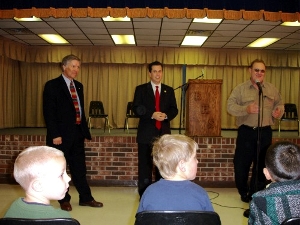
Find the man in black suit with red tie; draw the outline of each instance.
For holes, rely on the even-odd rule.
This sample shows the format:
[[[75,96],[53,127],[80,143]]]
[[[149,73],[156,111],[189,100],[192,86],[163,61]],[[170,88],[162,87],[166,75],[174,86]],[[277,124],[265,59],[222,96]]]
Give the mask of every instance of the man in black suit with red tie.
[[[80,66],[80,60],[77,56],[71,55],[63,57],[62,64],[62,73],[59,77],[46,82],[43,95],[43,111],[47,129],[46,145],[56,148],[64,152],[64,155],[70,171],[73,183],[79,194],[79,206],[103,207],[103,203],[95,201],[91,194],[91,191],[86,178],[86,169],[84,143],[85,139],[91,139],[91,135],[88,128],[84,111],[84,104],[83,85],[74,79],[79,72]],[[67,192],[64,198],[59,201],[62,210],[71,211],[72,207],[70,203],[71,196]]]
[[[155,61],[148,65],[149,76],[151,80],[150,82],[137,86],[135,91],[133,103],[133,111],[139,118],[139,122],[137,134],[138,152],[138,189],[140,197],[141,197],[146,188],[152,183],[152,171],[153,165],[151,153],[152,153],[152,143],[154,139],[164,134],[171,134],[170,121],[175,118],[178,113],[177,105],[173,88],[161,83],[163,75],[163,67],[162,63]],[[155,168],[155,181],[158,181],[161,177],[157,168]]]

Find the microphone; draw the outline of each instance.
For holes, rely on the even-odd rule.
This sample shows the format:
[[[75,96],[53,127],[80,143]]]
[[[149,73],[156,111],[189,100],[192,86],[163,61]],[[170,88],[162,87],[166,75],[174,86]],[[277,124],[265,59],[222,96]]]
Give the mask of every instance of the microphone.
[[[262,92],[262,88],[261,83],[257,80],[255,81],[257,86],[258,86],[259,92]]]

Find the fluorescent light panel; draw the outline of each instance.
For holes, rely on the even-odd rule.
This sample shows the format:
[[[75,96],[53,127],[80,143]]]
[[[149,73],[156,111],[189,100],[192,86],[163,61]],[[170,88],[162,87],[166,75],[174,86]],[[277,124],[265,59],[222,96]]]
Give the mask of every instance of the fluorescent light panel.
[[[223,20],[221,19],[210,19],[206,17],[202,18],[195,18],[194,17],[193,22],[198,23],[217,23],[217,24],[221,22]]]
[[[124,17],[115,18],[113,17],[108,16],[106,17],[101,18],[104,20],[102,21],[109,21],[107,22],[112,21],[130,21],[132,20],[128,17],[126,17],[128,16]]]
[[[135,44],[135,40],[133,35],[111,35],[113,39],[115,44]]]
[[[184,46],[201,46],[205,41],[208,37],[206,36],[185,36],[185,37],[181,45]]]
[[[285,22],[280,25],[284,26],[300,26],[300,22],[296,21],[294,22]]]
[[[247,47],[265,47],[270,45],[279,40],[279,38],[260,38],[255,41],[249,44]]]
[[[39,21],[43,21],[41,19],[34,16],[33,17],[27,18],[20,18],[14,17],[14,20],[21,22],[26,22]]]
[[[49,43],[54,44],[65,44],[69,43],[69,42],[65,40],[62,36],[55,34],[38,34],[39,38],[40,37]]]

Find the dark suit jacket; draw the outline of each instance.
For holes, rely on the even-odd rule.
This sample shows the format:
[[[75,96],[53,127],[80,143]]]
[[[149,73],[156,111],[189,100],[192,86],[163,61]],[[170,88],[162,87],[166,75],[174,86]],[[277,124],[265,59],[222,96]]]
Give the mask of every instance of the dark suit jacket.
[[[137,136],[137,143],[151,143],[155,135],[155,119],[151,119],[152,115],[155,111],[155,98],[153,90],[150,82],[137,86],[135,91],[133,103],[133,110],[135,114],[139,116],[140,120],[139,121]],[[170,121],[175,118],[178,113],[178,109],[173,88],[163,84],[161,84],[160,103],[160,111],[166,114],[167,118],[162,123],[162,134],[170,134],[171,132],[170,125]]]
[[[76,113],[74,105],[68,88],[64,79],[62,75],[45,83],[43,98],[43,108],[44,118],[46,123],[47,129],[47,138],[46,142],[48,146],[53,146],[53,138],[62,137],[63,146],[66,147],[72,143],[75,136],[74,134],[76,130]],[[91,139],[91,136],[88,128],[84,111],[84,105],[83,86],[79,81],[74,80],[75,87],[79,98],[82,111],[81,119],[81,123],[80,125],[84,138]]]

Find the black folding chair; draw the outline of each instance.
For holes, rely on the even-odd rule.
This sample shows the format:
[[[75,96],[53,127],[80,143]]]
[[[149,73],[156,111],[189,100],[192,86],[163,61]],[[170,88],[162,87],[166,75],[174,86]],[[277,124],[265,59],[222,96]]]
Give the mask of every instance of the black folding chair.
[[[76,219],[72,218],[58,218],[40,219],[34,219],[16,218],[0,218],[0,225],[80,225],[80,224]]]
[[[137,213],[136,216],[135,225],[221,225],[220,217],[219,216],[216,212],[206,211],[142,211],[144,212]]]

